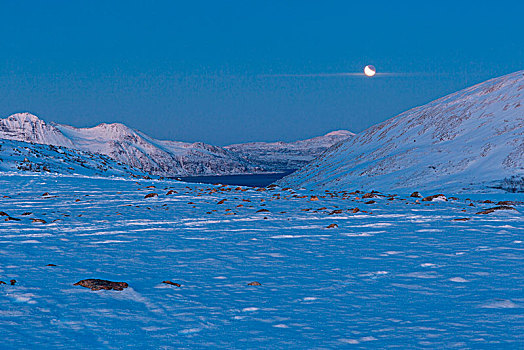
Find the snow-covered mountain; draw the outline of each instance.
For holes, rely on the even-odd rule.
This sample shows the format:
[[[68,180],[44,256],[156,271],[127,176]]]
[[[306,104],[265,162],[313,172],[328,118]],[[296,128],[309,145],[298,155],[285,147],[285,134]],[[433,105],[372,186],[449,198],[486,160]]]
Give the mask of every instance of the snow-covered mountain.
[[[87,152],[103,154],[108,156],[117,161],[155,175],[168,176],[226,174],[249,173],[261,171],[257,166],[250,163],[236,154],[223,148],[205,144],[200,142],[191,143],[157,140],[119,123],[109,124],[103,124],[90,128],[76,128],[71,126],[58,124],[49,124],[35,116],[28,113],[19,113],[4,119],[0,119],[0,138],[4,139],[67,147]]]
[[[325,135],[309,139],[286,143],[287,142],[258,142],[230,145],[225,148],[238,154],[248,161],[258,165],[265,169],[269,169],[273,171],[282,171],[295,170],[304,166],[336,143],[346,140],[354,135],[354,134],[346,130],[337,130],[329,133]]]
[[[32,144],[21,141],[0,139],[0,171],[5,172],[21,172],[67,174],[75,175],[96,176],[138,177],[143,178],[149,177],[146,173],[116,161],[105,155],[92,153],[59,146],[43,144]]]
[[[36,116],[29,113],[17,113],[4,119],[0,119],[0,138],[4,139],[13,140],[36,143],[39,144],[47,144],[68,147],[74,147],[73,143],[66,137],[54,125],[48,124]]]
[[[360,189],[388,191],[401,189],[466,191],[485,190],[491,186],[498,187],[506,178],[521,182],[524,175],[524,70],[487,81],[408,111],[368,129],[345,142],[335,146],[304,168],[280,180],[279,185],[317,189]]]
[[[240,173],[257,172],[258,168],[228,150],[199,142],[195,143],[189,143],[161,140],[157,140],[119,123],[112,124],[101,124],[92,128],[77,128],[65,125],[56,125],[57,128],[73,142],[76,148],[93,152],[105,154],[116,160],[156,175],[171,176],[188,175],[235,174]]]

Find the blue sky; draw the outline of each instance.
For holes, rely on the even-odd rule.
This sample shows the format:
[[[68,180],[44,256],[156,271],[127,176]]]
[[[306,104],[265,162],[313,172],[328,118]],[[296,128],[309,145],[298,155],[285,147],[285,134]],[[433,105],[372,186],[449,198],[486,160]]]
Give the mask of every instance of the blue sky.
[[[524,45],[522,20],[523,2],[484,1],[384,1],[364,2],[342,1],[0,1],[0,116],[4,117],[14,112],[29,111],[47,120],[79,126],[92,126],[102,122],[122,122],[158,138],[225,144],[259,140],[291,140],[315,136],[336,129],[345,129],[358,132],[403,111],[473,84],[524,68]],[[399,73],[385,77],[272,77],[271,74],[301,74],[359,72],[367,64],[374,64],[379,72]]]

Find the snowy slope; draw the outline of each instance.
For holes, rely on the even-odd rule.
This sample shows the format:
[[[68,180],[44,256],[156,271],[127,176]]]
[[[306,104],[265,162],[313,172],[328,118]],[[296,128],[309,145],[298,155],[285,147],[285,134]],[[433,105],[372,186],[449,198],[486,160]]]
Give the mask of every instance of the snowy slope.
[[[156,140],[146,135],[119,123],[109,124],[103,124],[90,128],[77,128],[70,126],[58,124],[48,124],[37,117],[28,113],[19,113],[4,119],[0,119],[0,138],[5,139],[68,147],[88,152],[104,154],[120,162],[155,175],[168,176],[252,173],[262,170],[236,154],[223,148],[209,145],[200,142],[194,143],[188,143]]]
[[[253,172],[257,171],[256,167],[234,154],[222,148],[201,143],[188,143],[157,140],[119,123],[112,124],[101,124],[92,128],[76,128],[64,125],[55,125],[74,143],[77,148],[105,154],[117,160],[156,175],[170,176],[189,175],[231,174]]]
[[[276,171],[296,170],[302,167],[328,149],[328,148],[341,141],[346,140],[354,135],[354,134],[346,130],[337,130],[329,133],[325,135],[309,139],[286,143],[287,142],[257,142],[231,145],[224,148],[235,152],[251,162],[259,165],[265,169]]]
[[[47,123],[35,116],[29,113],[16,113],[4,119],[0,119],[0,138],[4,139],[31,142],[41,144],[49,144],[58,146],[73,147],[73,142],[63,135],[59,129],[52,125]]]
[[[91,153],[72,149],[60,146],[37,144],[33,144],[20,141],[0,139],[0,171],[5,172],[14,172],[21,173],[25,172],[34,173],[49,173],[94,176],[145,177],[147,174],[139,170],[117,162],[105,155]]]
[[[490,186],[497,186],[504,179],[513,176],[518,179],[524,176],[524,70],[487,81],[403,113],[363,132],[330,150],[301,170],[279,181],[282,186],[303,187],[315,189],[374,189],[387,191],[398,190],[448,189],[453,191],[484,190]]]

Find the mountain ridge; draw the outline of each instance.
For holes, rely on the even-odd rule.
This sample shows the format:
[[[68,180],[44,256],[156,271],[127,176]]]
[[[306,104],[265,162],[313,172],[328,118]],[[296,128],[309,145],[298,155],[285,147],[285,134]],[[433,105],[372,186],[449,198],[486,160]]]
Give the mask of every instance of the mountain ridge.
[[[524,175],[524,70],[486,81],[409,110],[371,127],[345,142],[338,144],[302,169],[276,182],[282,186],[301,187],[313,189],[358,189],[390,191],[395,190],[425,189],[430,190],[445,189],[465,191],[472,190],[485,190],[509,177]]]
[[[200,142],[193,143],[155,139],[144,133],[121,123],[102,123],[92,127],[78,128],[73,126],[51,122],[49,123],[30,113],[25,112],[11,115],[4,119],[0,119],[0,139],[12,140],[65,147],[82,151],[106,155],[117,161],[154,175],[171,177],[182,176],[217,175],[247,174],[269,172],[278,172],[290,168],[280,166],[282,162],[278,163],[259,162],[229,148],[216,146]],[[324,136],[292,143],[278,143],[283,147],[293,148],[295,144],[305,142],[303,147],[299,151],[301,159],[295,159],[288,162],[294,170],[308,162],[337,141],[342,135],[353,134],[347,131],[336,131]],[[260,143],[260,145],[267,145],[271,143]],[[293,156],[296,158],[296,149]]]

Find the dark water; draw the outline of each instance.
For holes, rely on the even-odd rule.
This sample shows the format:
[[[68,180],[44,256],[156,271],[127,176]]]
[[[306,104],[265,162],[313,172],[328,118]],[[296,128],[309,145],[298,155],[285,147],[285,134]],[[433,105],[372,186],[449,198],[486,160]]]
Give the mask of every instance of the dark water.
[[[264,187],[272,183],[293,172],[292,170],[287,172],[266,174],[233,175],[209,176],[201,176],[179,177],[178,178],[185,182],[215,184],[221,184],[243,186],[260,187]]]

